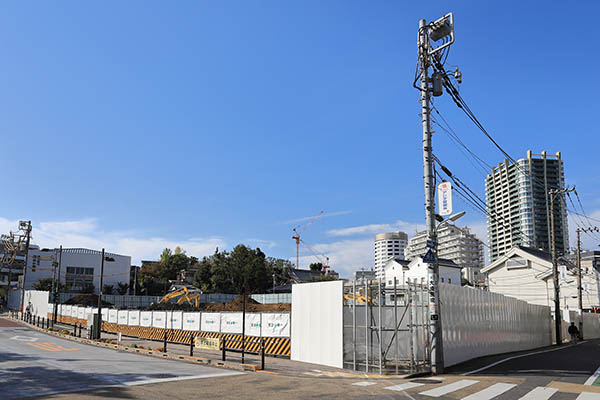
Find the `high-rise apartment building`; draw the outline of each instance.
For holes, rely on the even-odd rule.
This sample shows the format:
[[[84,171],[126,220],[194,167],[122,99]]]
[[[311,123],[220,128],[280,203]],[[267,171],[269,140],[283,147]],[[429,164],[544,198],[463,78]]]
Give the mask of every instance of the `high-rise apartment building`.
[[[438,230],[437,235],[438,249],[438,257],[451,260],[462,268],[462,276],[470,283],[474,285],[484,284],[484,276],[479,272],[484,265],[484,258],[483,243],[472,233],[468,227],[460,228],[451,224],[444,224]],[[425,230],[417,233],[410,241],[405,252],[405,259],[410,260],[419,256],[424,256],[428,250],[427,245],[427,234]]]
[[[547,192],[552,189],[564,188],[564,168],[560,152],[550,156],[544,151],[540,154],[534,154],[529,150],[526,158],[511,163],[507,160],[492,169],[485,181],[489,254],[491,263],[503,255],[514,246],[518,245],[550,251],[550,199]],[[554,204],[555,232],[556,249],[559,255],[566,253],[569,244],[565,196],[557,196]]]
[[[408,235],[403,232],[392,232],[388,233],[381,233],[376,235],[374,244],[375,264],[375,269],[376,277],[384,279],[384,266],[389,259],[397,256],[404,257],[405,249],[408,243]]]

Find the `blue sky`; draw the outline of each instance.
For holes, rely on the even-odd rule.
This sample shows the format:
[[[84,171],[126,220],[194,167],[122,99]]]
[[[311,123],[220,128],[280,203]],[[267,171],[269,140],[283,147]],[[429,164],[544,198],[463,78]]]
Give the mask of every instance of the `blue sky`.
[[[600,217],[599,179],[594,167],[598,144],[595,116],[597,97],[595,67],[600,56],[594,51],[597,28],[586,20],[600,12],[597,2],[519,2],[277,1],[179,2],[135,1],[92,4],[72,1],[56,4],[4,2],[0,14],[0,86],[0,156],[4,166],[0,229],[7,232],[19,218],[34,221],[34,240],[44,246],[92,246],[132,255],[134,260],[157,257],[161,248],[179,244],[198,257],[241,242],[260,247],[269,255],[293,259],[292,221],[326,211],[302,236],[309,245],[331,256],[332,267],[344,274],[372,263],[372,235],[379,230],[404,229],[410,234],[424,219],[418,92],[411,87],[416,61],[416,34],[419,18],[435,19],[449,11],[455,12],[456,40],[447,63],[460,66],[464,77],[460,92],[482,122],[515,159],[524,156],[527,149],[563,152],[567,184],[576,184],[587,212]],[[504,159],[446,96],[435,100],[438,108],[467,145],[492,165]],[[483,178],[440,130],[434,134],[434,152],[466,183],[483,195]],[[454,208],[468,211],[461,221],[483,235],[485,217],[457,199]],[[304,264],[315,260],[303,249]]]

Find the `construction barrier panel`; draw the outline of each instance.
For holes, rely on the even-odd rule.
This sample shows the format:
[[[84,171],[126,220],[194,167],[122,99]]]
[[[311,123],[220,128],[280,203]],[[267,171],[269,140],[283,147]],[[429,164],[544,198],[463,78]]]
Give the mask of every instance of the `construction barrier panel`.
[[[290,337],[290,326],[289,313],[262,313],[262,323],[261,328],[262,336],[267,337]]]
[[[119,310],[118,313],[118,320],[117,322],[119,326],[127,326],[128,324],[128,310]]]
[[[108,319],[107,321],[108,323],[117,324],[118,318],[118,310],[114,309],[110,309],[109,311],[108,309]]]
[[[127,336],[163,341],[166,333],[168,342],[188,344],[197,337],[218,339],[225,343],[228,350],[242,350],[242,313],[238,312],[212,313],[169,311],[150,311],[103,309],[102,313],[106,313],[107,320],[103,321],[103,330],[112,333],[120,333]],[[252,353],[259,353],[261,349],[261,340],[264,339],[265,347],[265,354],[272,356],[280,356],[289,357],[291,344],[289,336],[289,313],[246,313],[246,321],[245,351]],[[72,306],[65,306],[60,310],[66,314],[84,315],[86,310],[82,307]],[[68,316],[64,318],[64,323],[86,325],[86,320]]]
[[[152,313],[152,326],[153,328],[157,328],[166,329],[166,323],[167,313],[164,311],[155,311],[153,312]]]
[[[153,327],[152,326],[152,311],[144,311],[140,312],[140,324],[139,322],[140,327],[149,328]]]
[[[220,333],[234,333],[241,334],[243,329],[242,328],[242,323],[243,317],[242,313],[238,312],[234,312],[230,313],[220,313]],[[201,329],[205,331],[211,331],[211,329],[207,329],[201,324]],[[204,317],[207,313],[203,313],[203,323],[204,321]]]
[[[197,312],[184,312],[183,315],[182,329],[184,330],[193,331],[199,331],[200,329],[200,323],[201,313]]]
[[[199,330],[210,332],[220,332],[221,326],[221,313],[202,313],[202,322]]]
[[[254,336],[261,337],[261,313],[246,313],[245,320],[245,331],[246,335],[250,336]]]
[[[181,330],[182,328],[183,312],[181,311],[170,311],[168,312],[167,313],[167,324],[166,328],[168,329]]]

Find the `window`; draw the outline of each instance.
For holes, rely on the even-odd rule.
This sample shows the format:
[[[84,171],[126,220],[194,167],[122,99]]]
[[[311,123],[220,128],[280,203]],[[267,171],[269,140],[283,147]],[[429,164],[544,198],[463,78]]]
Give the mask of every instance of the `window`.
[[[94,269],[93,267],[80,267],[66,266],[66,285],[67,289],[76,292],[84,292],[88,290],[93,287]]]
[[[450,285],[451,281],[451,278],[448,278],[448,282]]]
[[[442,282],[444,282],[444,278],[442,276],[441,281]]]

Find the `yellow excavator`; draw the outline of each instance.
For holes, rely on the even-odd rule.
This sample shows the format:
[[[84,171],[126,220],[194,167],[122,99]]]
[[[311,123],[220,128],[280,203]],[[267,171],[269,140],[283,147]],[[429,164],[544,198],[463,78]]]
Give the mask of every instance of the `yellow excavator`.
[[[359,303],[366,303],[368,300],[368,304],[375,305],[375,303],[374,299],[365,297],[365,296],[359,293],[355,293],[351,292],[344,295],[345,304],[348,301],[353,301]]]
[[[175,304],[182,304],[186,302],[194,307],[198,308],[200,304],[200,299],[201,291],[198,289],[194,289],[190,290],[186,287],[182,287],[171,291],[164,296],[160,301],[160,303],[167,303],[173,299],[177,299]]]

